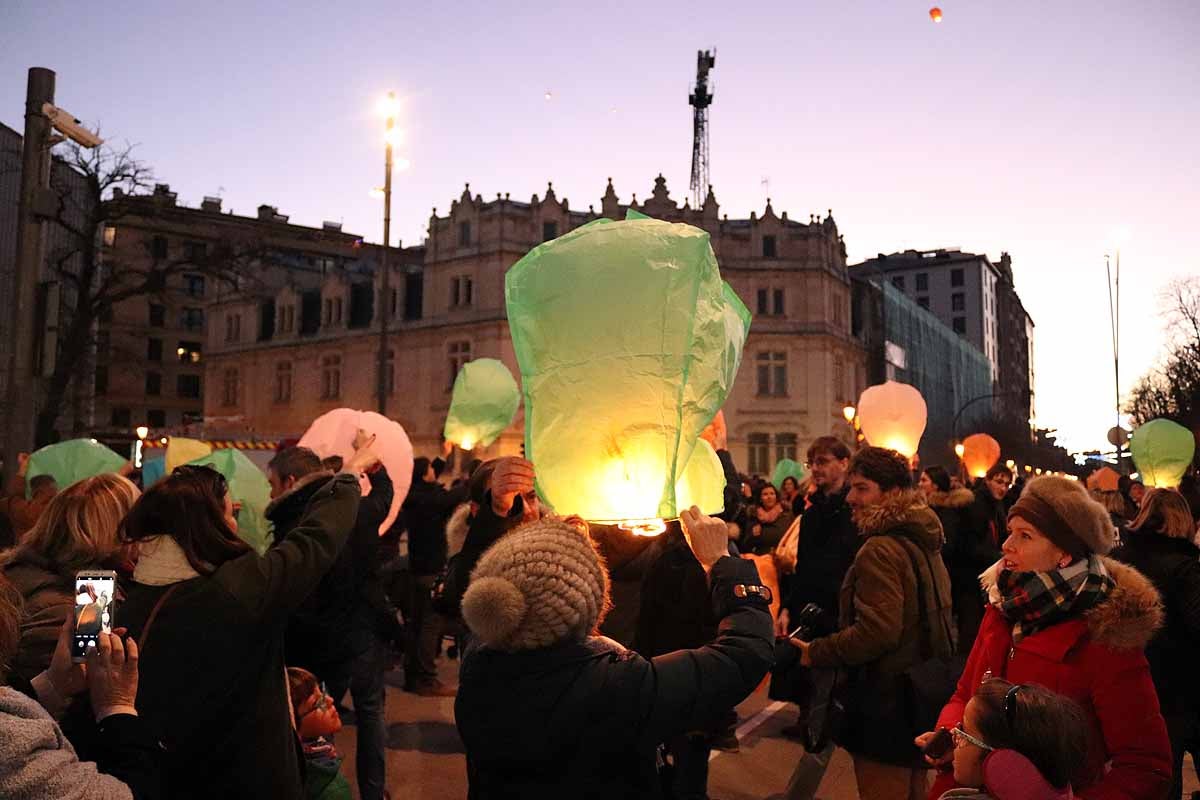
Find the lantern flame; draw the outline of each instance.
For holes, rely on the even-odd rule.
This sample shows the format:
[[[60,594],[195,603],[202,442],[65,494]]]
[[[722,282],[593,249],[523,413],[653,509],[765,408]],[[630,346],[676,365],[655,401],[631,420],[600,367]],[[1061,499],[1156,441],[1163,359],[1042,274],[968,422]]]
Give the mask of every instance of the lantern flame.
[[[619,529],[630,531],[636,536],[649,537],[658,536],[666,530],[666,524],[664,520],[655,518],[649,519],[631,519],[621,521],[618,525]]]
[[[471,451],[473,448],[475,443],[472,437],[467,436],[462,439],[459,445],[460,449],[467,451]]]

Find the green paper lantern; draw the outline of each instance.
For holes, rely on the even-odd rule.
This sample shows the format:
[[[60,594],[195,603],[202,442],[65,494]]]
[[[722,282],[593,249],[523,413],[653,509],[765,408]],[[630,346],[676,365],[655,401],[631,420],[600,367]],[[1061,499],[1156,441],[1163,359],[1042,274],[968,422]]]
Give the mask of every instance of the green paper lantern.
[[[695,505],[708,515],[719,513],[724,509],[724,493],[726,481],[722,465],[714,449],[706,440],[700,438],[694,448],[683,472],[676,484],[675,490],[678,511]]]
[[[536,464],[539,495],[554,509],[601,523],[628,523],[678,517],[677,483],[684,476],[700,433],[720,409],[732,388],[750,323],[750,313],[722,279],[706,231],[632,215],[626,221],[597,220],[534,249],[510,269],[506,276],[507,314],[521,376],[525,404],[526,456]],[[711,459],[695,469],[712,467]]]
[[[233,502],[241,505],[237,515],[239,537],[248,543],[261,555],[267,550],[271,537],[264,512],[270,500],[270,485],[263,471],[252,461],[240,451],[235,449],[220,449],[187,463],[209,466],[222,474],[228,483],[230,496]]]
[[[805,472],[802,465],[791,459],[786,458],[778,461],[773,472],[771,482],[777,489],[781,488],[783,480],[788,477],[794,478],[798,484],[805,479]]]
[[[1196,445],[1193,433],[1185,427],[1166,419],[1155,419],[1134,430],[1130,440],[1131,454],[1145,484],[1160,488],[1177,487],[1194,458]]]
[[[509,369],[499,359],[481,358],[467,363],[459,370],[454,383],[451,402],[444,428],[444,438],[469,451],[478,445],[489,446],[512,422],[520,403],[520,391]]]
[[[51,475],[61,490],[81,480],[101,474],[119,472],[128,460],[94,439],[74,439],[43,447],[32,454],[28,462],[26,474],[27,488],[30,481],[40,475]]]

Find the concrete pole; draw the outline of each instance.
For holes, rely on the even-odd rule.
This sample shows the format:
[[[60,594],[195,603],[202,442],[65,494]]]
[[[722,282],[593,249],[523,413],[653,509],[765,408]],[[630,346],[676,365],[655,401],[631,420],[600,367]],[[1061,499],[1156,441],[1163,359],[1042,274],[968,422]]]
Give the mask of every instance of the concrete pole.
[[[43,224],[34,211],[37,195],[49,188],[49,139],[52,125],[42,111],[43,103],[54,103],[56,75],[51,69],[32,67],[28,73],[27,94],[18,216],[17,251],[13,301],[4,312],[12,314],[13,328],[8,374],[7,401],[8,413],[5,425],[4,450],[4,466],[6,475],[13,475],[17,465],[17,453],[32,451],[34,445],[36,378],[33,371],[36,334],[34,327],[36,289],[39,280],[42,255],[41,249]]]

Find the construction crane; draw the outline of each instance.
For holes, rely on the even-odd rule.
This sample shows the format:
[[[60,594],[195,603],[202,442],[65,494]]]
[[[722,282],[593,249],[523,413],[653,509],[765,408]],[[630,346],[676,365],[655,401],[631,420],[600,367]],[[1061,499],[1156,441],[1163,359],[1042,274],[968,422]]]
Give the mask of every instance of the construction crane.
[[[709,91],[708,80],[709,71],[715,67],[715,49],[711,51],[697,51],[697,75],[695,87],[689,98],[689,103],[694,109],[694,134],[690,189],[694,208],[701,208],[706,197],[710,181],[709,176],[709,156],[708,109],[713,99],[713,94]]]

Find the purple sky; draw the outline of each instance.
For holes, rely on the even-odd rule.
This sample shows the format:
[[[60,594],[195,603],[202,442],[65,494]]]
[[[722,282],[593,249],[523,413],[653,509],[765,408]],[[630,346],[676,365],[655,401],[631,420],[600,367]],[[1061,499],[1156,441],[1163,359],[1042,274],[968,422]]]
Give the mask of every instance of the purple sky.
[[[943,24],[930,23],[927,4],[907,0],[727,3],[341,3],[312,8],[295,2],[111,2],[85,10],[63,1],[8,0],[0,17],[0,121],[20,129],[27,67],[37,65],[58,71],[58,103],[113,138],[139,143],[139,153],[189,206],[214,193],[238,213],[251,214],[260,202],[275,205],[301,225],[336,219],[373,241],[381,239],[380,206],[368,189],[382,183],[382,139],[374,102],[387,88],[398,91],[409,171],[397,175],[392,232],[411,244],[421,239],[432,206],[445,212],[466,181],[483,196],[544,194],[547,180],[578,209],[598,202],[610,175],[621,198],[647,197],[660,170],[680,203],[687,194],[692,122],[687,100],[698,48],[718,47],[711,125],[712,179],[723,211],[739,218],[765,206],[765,177],[776,209],[798,219],[832,207],[853,260],[899,249],[955,246],[991,255],[1011,252],[1019,291],[1037,326],[1037,418],[1072,448],[1098,447],[1113,421],[1112,369],[1103,258],[1110,234],[1123,227],[1122,382],[1126,388],[1159,356],[1162,334],[1156,291],[1173,276],[1200,273],[1200,164],[1196,144],[1200,120],[1200,3],[1109,0],[971,2],[942,0]]]

